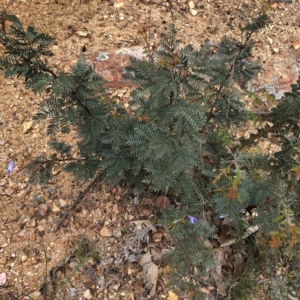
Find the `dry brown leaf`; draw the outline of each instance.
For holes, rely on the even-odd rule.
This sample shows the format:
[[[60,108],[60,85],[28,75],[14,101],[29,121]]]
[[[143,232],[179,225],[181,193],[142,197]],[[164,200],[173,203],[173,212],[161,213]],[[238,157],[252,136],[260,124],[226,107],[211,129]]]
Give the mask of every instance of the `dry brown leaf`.
[[[212,276],[215,282],[217,288],[217,292],[219,296],[224,296],[224,298],[227,294],[227,291],[230,286],[230,282],[224,276],[220,276],[216,273],[212,273]]]
[[[156,292],[156,289],[158,277],[158,266],[157,266],[152,262],[152,258],[150,252],[148,251],[147,253],[142,256],[139,262],[139,265],[142,266],[145,286],[149,291],[149,296],[154,296]]]
[[[137,280],[134,284],[134,286],[133,284],[135,294],[141,294],[143,290],[143,281],[141,280]]]
[[[154,247],[155,248],[151,248],[150,251],[153,258],[153,262],[154,260],[155,262],[161,259],[162,255],[162,250],[160,248]]]
[[[216,267],[215,269],[218,275],[221,276],[222,274],[221,269],[222,271],[222,266],[224,263],[225,262],[224,257],[224,249],[220,248],[216,248],[218,249],[215,249],[215,251],[214,255],[213,255],[216,260]]]

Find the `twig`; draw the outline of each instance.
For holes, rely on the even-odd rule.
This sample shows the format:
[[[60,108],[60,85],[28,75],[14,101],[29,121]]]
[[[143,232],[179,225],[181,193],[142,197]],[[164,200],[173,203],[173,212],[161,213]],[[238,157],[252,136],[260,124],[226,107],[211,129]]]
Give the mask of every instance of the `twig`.
[[[70,212],[77,204],[80,200],[89,190],[96,182],[101,176],[102,176],[103,172],[100,172],[99,174],[95,176],[95,177],[92,181],[86,188],[86,189],[79,194],[77,198],[72,205],[68,210],[63,216],[58,223],[54,231],[55,232],[56,232],[62,223],[68,215]]]
[[[0,196],[4,196],[12,198],[11,197],[11,196],[5,193],[1,193],[3,194],[0,194]]]

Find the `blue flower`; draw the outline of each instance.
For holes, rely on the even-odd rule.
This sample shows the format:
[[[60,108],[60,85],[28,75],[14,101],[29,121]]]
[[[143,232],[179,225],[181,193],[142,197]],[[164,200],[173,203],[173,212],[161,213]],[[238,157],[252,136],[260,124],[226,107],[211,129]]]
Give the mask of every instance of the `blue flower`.
[[[197,221],[198,223],[198,219],[190,215],[188,215],[189,220],[191,224],[195,224]]]
[[[9,174],[13,172],[14,166],[14,162],[15,161],[11,160],[8,165],[7,172]]]

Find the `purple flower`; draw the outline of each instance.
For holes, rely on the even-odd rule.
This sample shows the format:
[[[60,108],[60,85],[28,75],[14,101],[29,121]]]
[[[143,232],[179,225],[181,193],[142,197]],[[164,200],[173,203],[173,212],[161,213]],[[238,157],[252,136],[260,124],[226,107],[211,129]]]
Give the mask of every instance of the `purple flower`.
[[[226,214],[223,214],[219,215],[220,220],[221,219],[224,219],[228,217],[230,215]]]
[[[8,165],[7,172],[9,174],[13,172],[14,166],[14,162],[15,161],[11,160]]]
[[[197,221],[198,223],[198,219],[190,215],[188,215],[189,220],[191,224],[195,224]]]

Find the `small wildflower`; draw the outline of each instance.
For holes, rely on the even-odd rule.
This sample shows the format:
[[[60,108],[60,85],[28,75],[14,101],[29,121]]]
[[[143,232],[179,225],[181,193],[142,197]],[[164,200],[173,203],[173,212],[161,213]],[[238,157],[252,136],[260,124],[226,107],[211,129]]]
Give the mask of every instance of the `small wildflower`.
[[[220,220],[221,219],[224,219],[228,217],[230,215],[226,214],[223,214],[219,215]]]
[[[192,216],[188,215],[189,220],[191,224],[196,224],[194,223],[198,222],[198,219]]]
[[[15,161],[11,160],[8,165],[7,172],[9,174],[13,172],[14,166],[14,162]]]

